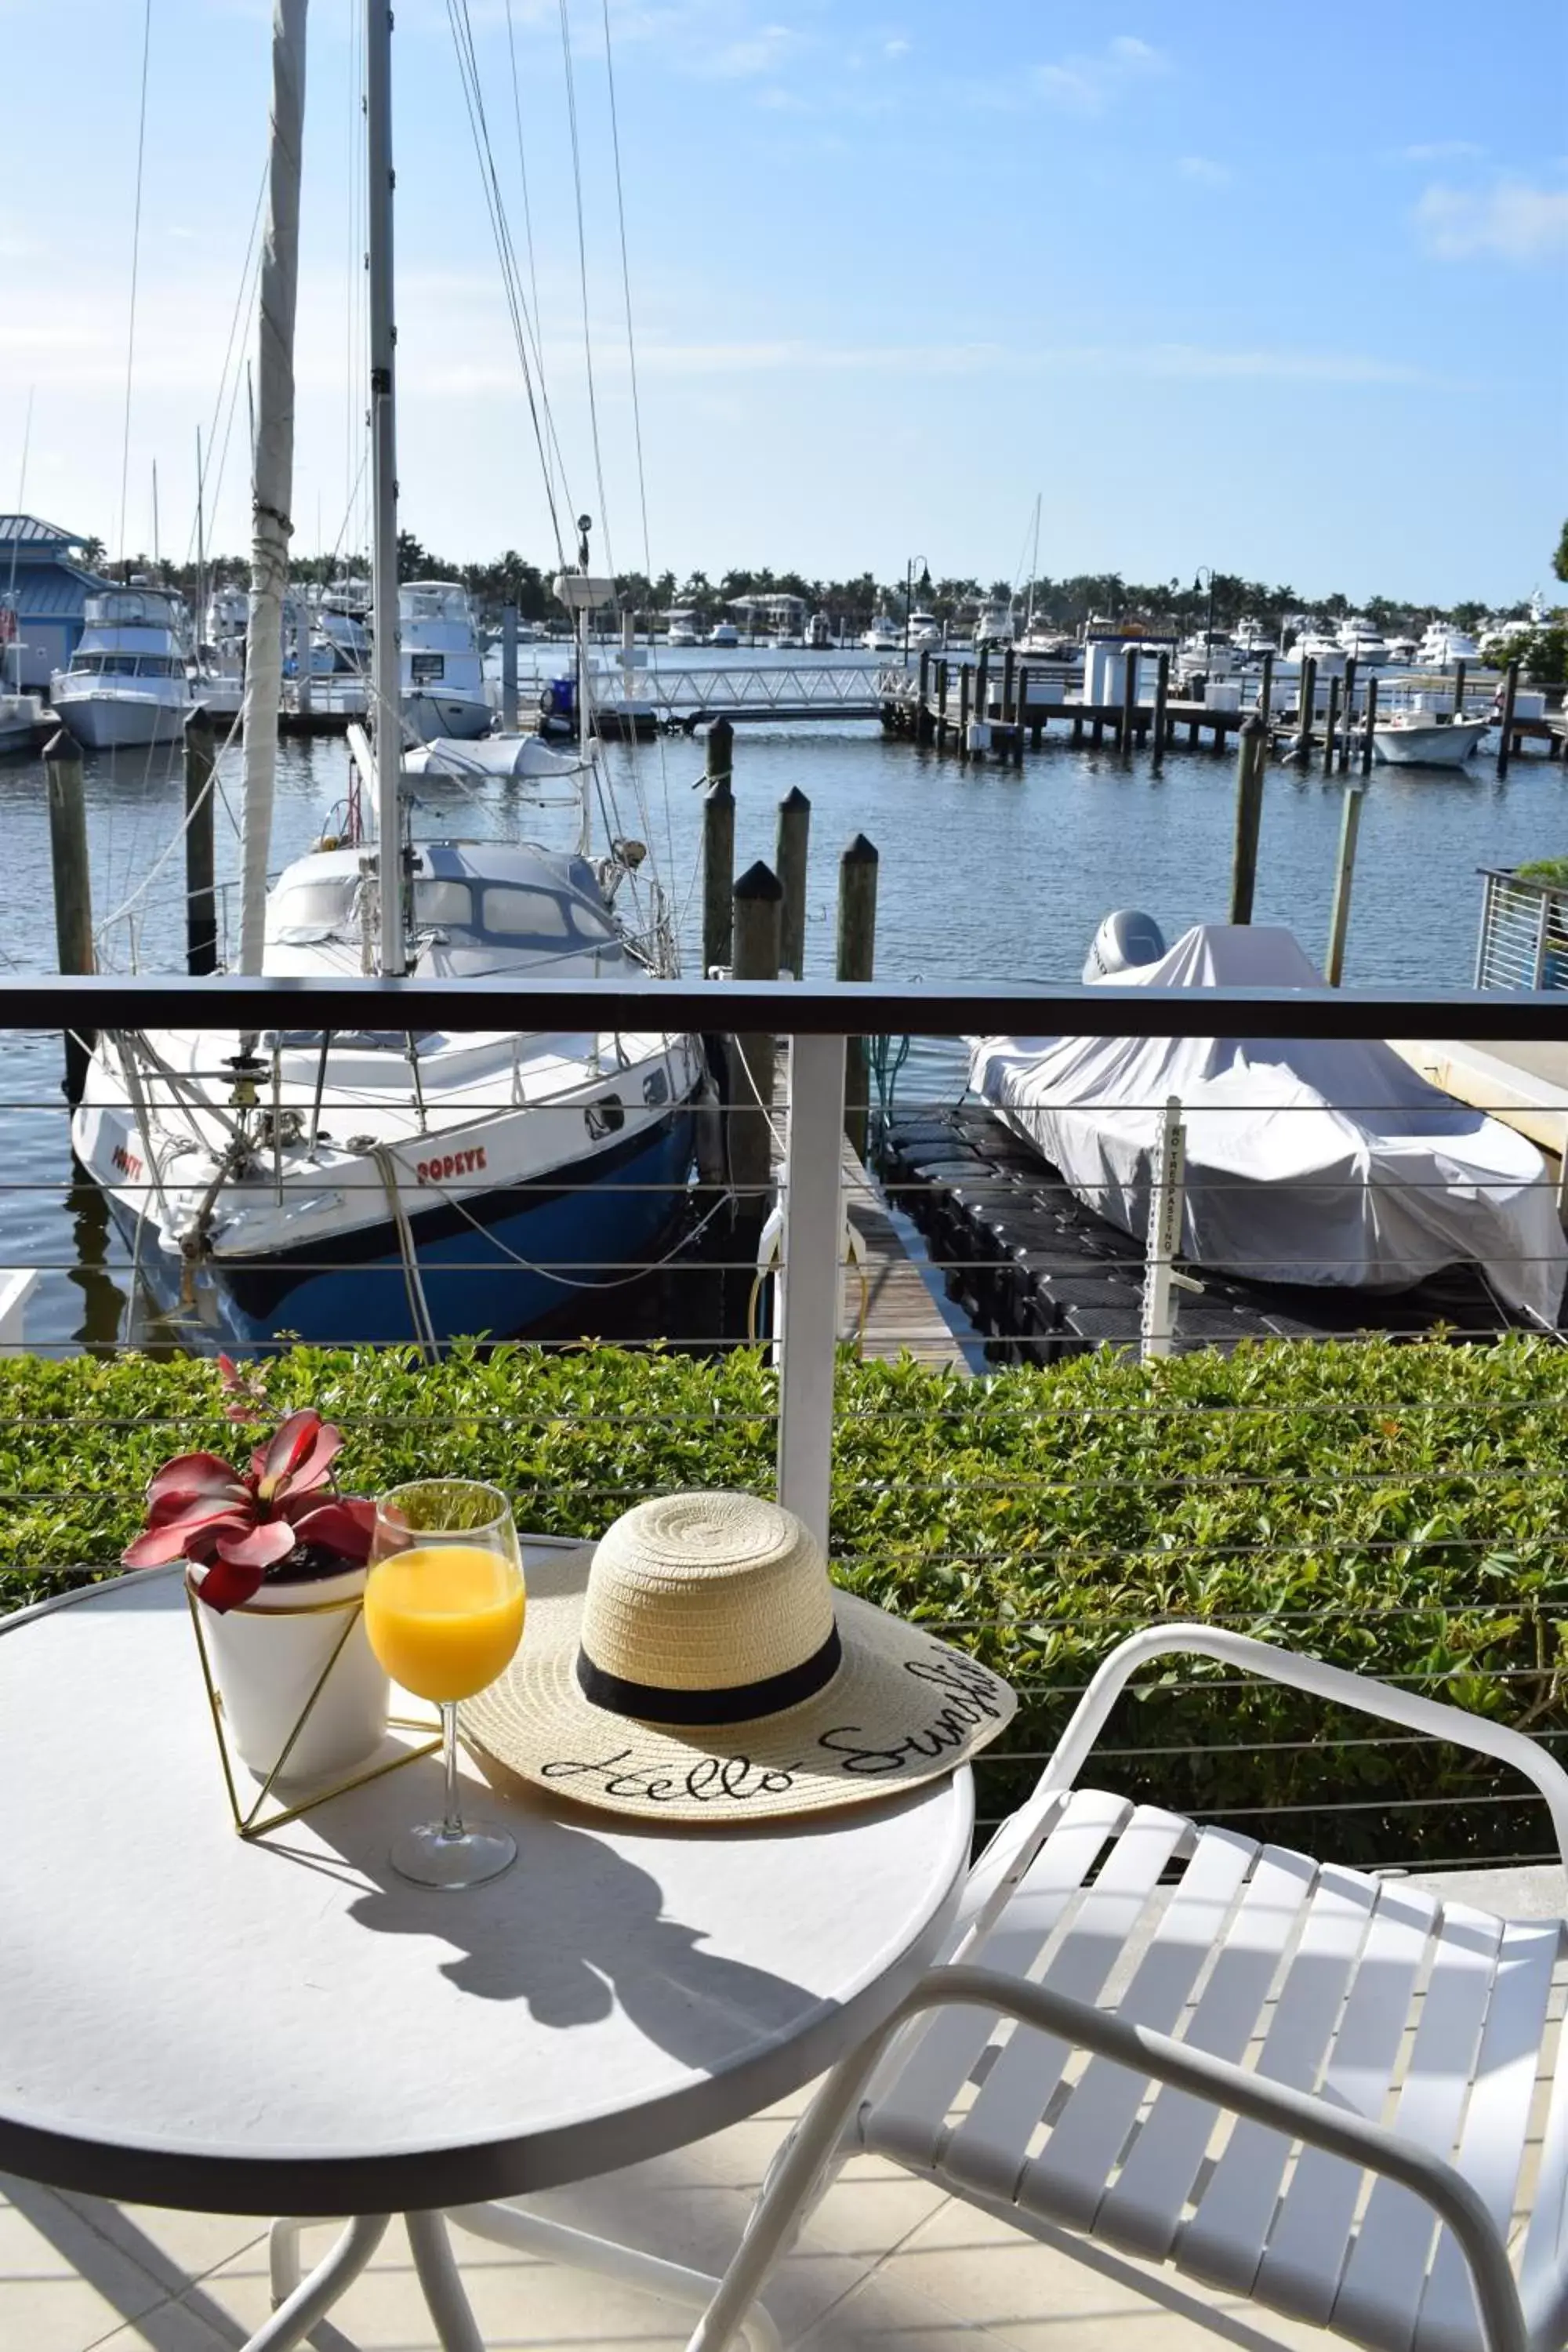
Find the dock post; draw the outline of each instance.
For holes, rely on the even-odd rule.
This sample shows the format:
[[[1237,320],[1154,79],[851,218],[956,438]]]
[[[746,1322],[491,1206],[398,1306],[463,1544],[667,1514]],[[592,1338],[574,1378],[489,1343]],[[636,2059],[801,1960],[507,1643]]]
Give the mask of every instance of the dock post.
[[[519,725],[518,642],[519,612],[516,604],[509,604],[503,608],[501,654],[502,727],[507,733],[516,732]]]
[[[772,1178],[772,1129],[775,1044],[771,1029],[733,1037],[729,1080],[728,1126],[731,1180],[737,1196],[737,1216],[742,1232],[753,1236],[765,1217]],[[774,981],[778,978],[783,892],[776,876],[759,859],[735,882],[733,892],[733,976],[737,982]]]
[[[213,782],[216,757],[213,734],[205,708],[199,706],[188,716],[184,728],[184,845],[187,950],[187,973],[204,977],[216,971],[217,960],[216,901],[215,893],[214,792]]]
[[[303,721],[309,721],[311,709],[310,624],[309,608],[301,602],[297,607],[295,625],[296,709],[298,717]]]
[[[1004,722],[1011,723],[1015,717],[1015,686],[1016,655],[1014,646],[1009,643],[1004,652],[1004,671],[1001,715]]]
[[[988,643],[982,646],[979,651],[972,710],[973,717],[981,723],[987,722],[989,716],[989,668],[990,646]]]
[[[1263,654],[1261,676],[1257,708],[1267,728],[1272,724],[1272,705],[1274,655],[1271,649]]]
[[[1467,664],[1463,659],[1456,661],[1453,712],[1452,716],[1456,721],[1463,718],[1467,672]]]
[[[1166,740],[1170,665],[1169,650],[1162,649],[1157,657],[1153,726],[1152,772],[1158,774],[1162,771]]]
[[[1345,789],[1324,976],[1331,986],[1339,986],[1342,982],[1361,804],[1363,794],[1357,786]]]
[[[703,977],[731,961],[732,940],[732,905],[735,813],[731,777],[723,772],[709,785],[703,804]]]
[[[58,971],[63,975],[88,974],[95,970],[89,871],[80,747],[63,728],[50,740],[43,753],[48,815]],[[89,1059],[96,1041],[94,1033],[66,1032],[64,1040],[66,1099],[73,1110],[82,1098]]]
[[[1330,677],[1321,772],[1326,776],[1332,776],[1335,768],[1340,708],[1341,680],[1336,675]]]
[[[937,662],[936,675],[938,710],[936,734],[936,740],[939,752],[946,751],[949,729],[948,707],[949,687],[949,666],[945,656]]]
[[[918,688],[913,733],[917,744],[927,740],[929,724],[927,710],[931,662],[930,646],[921,647],[919,663]]]
[[[1317,664],[1315,656],[1305,656],[1301,662],[1299,692],[1299,732],[1294,754],[1299,763],[1304,766],[1310,761],[1315,720]]]
[[[799,981],[804,975],[804,965],[808,850],[811,803],[797,786],[793,788],[778,805],[775,867],[783,896],[779,958],[781,970]]]
[[[1342,727],[1338,753],[1338,768],[1341,772],[1347,772],[1353,732],[1355,690],[1357,680],[1357,656],[1347,656],[1342,712]]]
[[[1361,746],[1361,771],[1363,775],[1369,774],[1373,765],[1379,689],[1379,683],[1376,675],[1368,677]]]
[[[1024,761],[1025,739],[1029,687],[1029,671],[1026,664],[1019,667],[1016,685],[1015,712],[1016,716],[1013,758],[1015,766],[1022,768]]]
[[[1255,713],[1247,719],[1239,730],[1237,769],[1237,806],[1229,920],[1234,926],[1251,922],[1264,782],[1267,730]]]
[[[869,981],[874,975],[874,960],[879,853],[863,834],[857,834],[841,856],[839,866],[836,974],[839,982]],[[853,1035],[847,1040],[844,1131],[853,1150],[863,1162],[867,1153],[868,1120],[868,1071],[866,1038]]]
[[[1517,657],[1508,664],[1505,677],[1503,710],[1501,720],[1501,734],[1497,761],[1497,773],[1500,779],[1507,777],[1511,753],[1516,695],[1521,664]]]
[[[1139,656],[1137,647],[1130,644],[1123,646],[1123,674],[1121,706],[1119,725],[1119,747],[1124,760],[1131,756],[1133,717],[1136,707]]]
[[[969,738],[969,727],[971,702],[971,665],[964,663],[960,667],[958,739],[958,755],[962,764],[967,764],[970,759]]]

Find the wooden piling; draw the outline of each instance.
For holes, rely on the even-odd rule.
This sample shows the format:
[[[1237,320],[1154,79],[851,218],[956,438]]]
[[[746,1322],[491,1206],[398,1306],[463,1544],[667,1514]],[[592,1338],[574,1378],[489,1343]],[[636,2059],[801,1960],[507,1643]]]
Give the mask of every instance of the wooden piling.
[[[1375,675],[1371,675],[1367,682],[1361,746],[1361,771],[1363,775],[1370,773],[1373,758],[1379,688],[1379,682]]]
[[[969,730],[971,702],[971,666],[964,662],[961,665],[959,687],[958,753],[961,763],[967,764],[970,759]]]
[[[519,723],[518,650],[519,610],[513,603],[503,607],[501,651],[502,728],[508,732],[516,732]]]
[[[1331,676],[1330,680],[1322,758],[1322,774],[1332,776],[1335,767],[1340,706],[1341,681],[1338,676]]]
[[[778,804],[775,867],[782,892],[782,912],[779,958],[781,970],[799,981],[804,975],[805,914],[811,802],[796,786]]]
[[[1013,762],[1021,769],[1024,761],[1025,738],[1029,686],[1029,671],[1026,664],[1019,666],[1015,690],[1015,732],[1013,747]]]
[[[936,740],[939,752],[945,751],[950,728],[948,713],[949,704],[949,663],[944,656],[937,664],[937,691],[938,709]]]
[[[1014,646],[1010,643],[1005,649],[1001,717],[1005,722],[1013,723],[1015,717],[1015,686],[1016,655]]]
[[[1344,793],[1337,866],[1332,899],[1325,974],[1330,985],[1338,987],[1342,982],[1361,804],[1363,794],[1358,787],[1348,787]]]
[[[1123,674],[1121,704],[1119,726],[1119,746],[1124,759],[1131,757],[1134,714],[1136,709],[1139,657],[1137,646],[1128,643],[1123,648]]]
[[[1456,660],[1453,718],[1457,722],[1464,717],[1464,704],[1467,673],[1467,663],[1463,660]]]
[[[709,725],[706,740],[705,762],[707,777],[711,781],[721,779],[732,782],[733,761],[733,725],[728,719],[720,714]]]
[[[311,667],[310,625],[309,609],[302,603],[297,607],[295,629],[296,710],[301,720],[310,717],[312,699],[311,691],[312,671]]]
[[[931,648],[927,646],[920,650],[917,698],[915,709],[914,737],[917,744],[928,739],[929,726],[927,709],[931,664]]]
[[[188,717],[184,727],[184,844],[187,952],[187,971],[194,977],[215,972],[217,961],[217,929],[215,886],[214,806],[215,741],[205,709],[198,706]]]
[[[1350,751],[1353,734],[1355,688],[1357,681],[1357,656],[1349,655],[1346,663],[1342,712],[1342,727],[1338,746],[1337,763],[1339,772],[1346,772],[1349,764]]]
[[[863,834],[857,834],[841,856],[839,866],[836,971],[838,982],[868,981],[874,977],[874,961],[879,853]],[[868,1067],[867,1044],[863,1036],[847,1039],[845,1115],[845,1132],[854,1151],[864,1162],[868,1140]]]
[[[1317,664],[1315,656],[1305,656],[1301,664],[1299,694],[1299,732],[1294,756],[1302,766],[1310,760],[1315,717]]]
[[[737,1036],[731,1041],[728,1122],[730,1171],[742,1224],[755,1227],[766,1214],[772,1172],[772,1107],[773,1093],[775,1042],[771,1030]],[[736,981],[775,981],[779,974],[783,893],[777,877],[759,859],[734,884],[732,903],[733,971]]]
[[[703,975],[731,961],[732,940],[732,907],[735,814],[731,781],[727,773],[719,775],[706,789],[703,814]]]
[[[63,728],[50,740],[44,753],[58,970],[62,975],[89,974],[95,969],[89,871],[80,748]],[[95,1035],[67,1032],[64,1039],[66,1098],[73,1109],[80,1101]]]
[[[1154,772],[1160,772],[1163,766],[1168,723],[1167,715],[1170,666],[1169,651],[1162,648],[1157,658],[1153,728],[1153,748],[1152,765]]]
[[[991,649],[988,643],[982,646],[979,651],[972,709],[974,719],[983,723],[989,719],[989,661]]]
[[[1500,740],[1497,759],[1497,772],[1500,779],[1507,776],[1511,755],[1515,705],[1521,662],[1516,658],[1509,663],[1506,670]]]
[[[1251,923],[1268,740],[1265,723],[1254,713],[1239,730],[1237,771],[1237,804],[1229,921],[1234,925]]]
[[[1266,650],[1263,656],[1261,675],[1258,700],[1258,712],[1267,726],[1271,725],[1272,707],[1274,656],[1272,650]]]

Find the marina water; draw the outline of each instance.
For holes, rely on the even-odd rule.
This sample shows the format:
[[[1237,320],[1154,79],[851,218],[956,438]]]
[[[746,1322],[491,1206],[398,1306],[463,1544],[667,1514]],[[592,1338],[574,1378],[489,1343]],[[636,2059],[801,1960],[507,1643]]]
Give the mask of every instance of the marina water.
[[[987,761],[967,766],[883,738],[875,724],[739,726],[735,739],[736,870],[773,856],[777,802],[795,785],[813,803],[805,955],[807,977],[832,977],[837,855],[858,831],[880,852],[876,972],[890,984],[1073,982],[1100,916],[1118,905],[1146,908],[1173,940],[1191,921],[1224,919],[1234,818],[1232,761],[1172,748],[1158,777],[1146,757],[1049,744],[1017,770]],[[1520,757],[1500,783],[1485,750],[1462,771],[1373,769],[1362,816],[1346,984],[1468,987],[1480,899],[1476,868],[1552,855],[1562,847],[1563,770],[1542,758]],[[30,1344],[108,1341],[125,1333],[130,1265],[91,1187],[72,1183],[58,1034],[0,1033],[0,1087],[6,1146],[0,1204],[0,1265],[44,1269],[26,1322]],[[135,902],[102,940],[105,969],[164,972],[183,968],[184,931],[182,850],[183,781],[179,748],[88,754],[84,770],[96,923]],[[1274,764],[1266,782],[1255,921],[1288,925],[1320,962],[1325,947],[1344,781]],[[645,829],[662,879],[677,903],[688,970],[700,960],[702,740],[679,735],[608,751],[625,829]],[[14,972],[55,968],[47,825],[41,764],[0,763],[0,955]],[[342,740],[327,738],[280,745],[273,866],[308,848],[342,809],[349,768]],[[417,786],[416,833],[538,835],[550,827],[509,784],[463,786],[427,777]],[[226,935],[237,937],[237,745],[223,760],[216,849]],[[962,1049],[932,1040],[917,1046],[899,1082],[901,1095],[956,1097],[963,1082]],[[801,659],[747,652],[737,667]]]

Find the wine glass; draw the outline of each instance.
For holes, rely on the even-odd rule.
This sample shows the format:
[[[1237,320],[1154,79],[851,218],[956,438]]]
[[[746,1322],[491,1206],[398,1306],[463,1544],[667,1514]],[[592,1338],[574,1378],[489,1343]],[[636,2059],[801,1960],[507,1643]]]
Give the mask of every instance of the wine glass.
[[[520,1548],[510,1508],[500,1491],[479,1481],[434,1477],[400,1486],[379,1499],[364,1602],[364,1624],[372,1650],[395,1684],[440,1706],[445,1766],[445,1818],[407,1830],[392,1846],[389,1859],[400,1874],[422,1885],[453,1889],[479,1884],[504,1871],[516,1857],[515,1841],[499,1825],[466,1825],[459,1815],[457,1772],[457,1703],[488,1686],[504,1671],[519,1646],[524,1622],[525,1591]]]

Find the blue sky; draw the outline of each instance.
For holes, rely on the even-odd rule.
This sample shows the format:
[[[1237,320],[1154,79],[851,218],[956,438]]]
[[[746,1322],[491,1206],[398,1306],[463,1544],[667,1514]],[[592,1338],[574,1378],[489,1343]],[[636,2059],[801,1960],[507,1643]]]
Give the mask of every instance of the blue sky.
[[[817,573],[1015,573],[1042,492],[1041,570],[1186,577],[1201,562],[1319,592],[1513,599],[1543,582],[1568,494],[1568,12],[1559,0],[1328,0],[1310,12],[1243,0],[1088,9],[1044,0],[609,0],[653,569],[772,564]],[[0,0],[0,504],[13,503],[32,392],[26,507],[117,543],[142,5],[131,0]],[[395,45],[403,520],[457,560],[516,547],[549,561],[551,531],[443,0],[400,0]],[[266,149],[269,0],[154,0],[126,509],[129,545],[152,542],[151,466],[158,460],[163,551],[184,553],[192,528],[196,425],[209,439]],[[560,0],[510,0],[546,374],[574,504],[607,516],[617,565],[644,561],[600,0],[568,0],[604,497],[592,452]],[[358,0],[312,0],[299,361],[298,542],[307,553],[347,530],[360,448],[353,88]],[[519,251],[524,239],[505,0],[467,0],[498,164]],[[209,536],[231,549],[247,537],[242,387]]]

